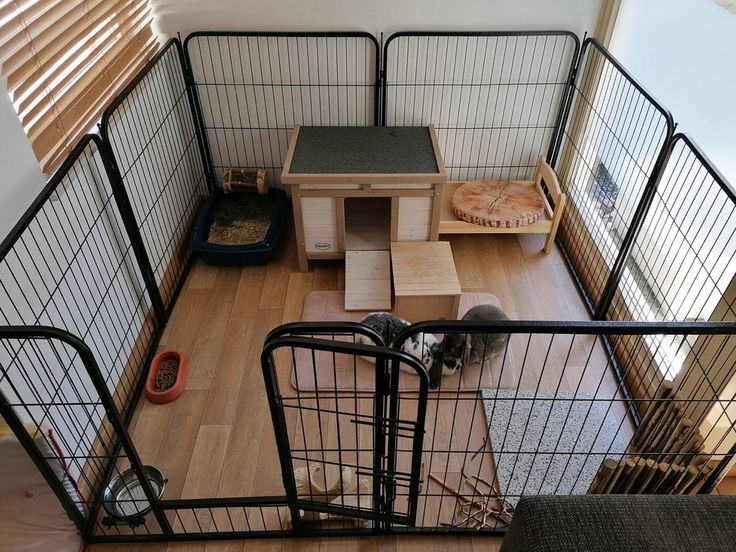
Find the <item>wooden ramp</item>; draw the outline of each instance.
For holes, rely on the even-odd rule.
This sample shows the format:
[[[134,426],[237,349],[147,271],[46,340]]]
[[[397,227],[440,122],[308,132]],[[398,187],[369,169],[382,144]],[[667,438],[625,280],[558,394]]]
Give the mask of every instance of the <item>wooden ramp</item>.
[[[350,311],[354,310],[375,311],[391,310],[392,306],[391,299],[390,251],[346,251],[345,258],[345,310]]]

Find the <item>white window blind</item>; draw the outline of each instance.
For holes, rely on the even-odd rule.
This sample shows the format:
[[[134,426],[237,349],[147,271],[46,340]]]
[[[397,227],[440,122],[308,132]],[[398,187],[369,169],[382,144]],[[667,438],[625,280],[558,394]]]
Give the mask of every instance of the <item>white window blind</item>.
[[[0,74],[42,169],[48,174],[57,167],[82,135],[90,130],[114,95],[122,89],[146,63],[157,49],[157,41],[151,29],[151,10],[147,0],[0,0]]]

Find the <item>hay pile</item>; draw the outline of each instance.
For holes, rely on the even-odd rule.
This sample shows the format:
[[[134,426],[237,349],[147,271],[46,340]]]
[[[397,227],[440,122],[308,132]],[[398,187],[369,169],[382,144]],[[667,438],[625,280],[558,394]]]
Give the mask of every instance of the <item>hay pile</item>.
[[[274,202],[270,197],[249,192],[235,192],[219,197],[214,209],[214,218],[210,227],[207,241],[212,244],[223,245],[251,245],[264,240],[272,220],[274,209]]]

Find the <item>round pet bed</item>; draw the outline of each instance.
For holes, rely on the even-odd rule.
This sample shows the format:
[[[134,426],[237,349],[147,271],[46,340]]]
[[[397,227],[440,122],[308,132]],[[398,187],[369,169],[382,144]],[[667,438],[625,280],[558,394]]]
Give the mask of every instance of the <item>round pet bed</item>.
[[[451,203],[453,213],[458,219],[475,224],[495,228],[514,228],[530,225],[537,221],[544,214],[544,201],[534,187],[508,181],[496,180],[478,180],[468,182],[460,186],[453,195]]]

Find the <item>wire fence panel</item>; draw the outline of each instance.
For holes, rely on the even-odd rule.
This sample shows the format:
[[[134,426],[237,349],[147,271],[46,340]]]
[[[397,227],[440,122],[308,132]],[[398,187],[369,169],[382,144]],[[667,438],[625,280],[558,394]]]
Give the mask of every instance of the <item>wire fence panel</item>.
[[[612,320],[665,321],[720,321],[736,319],[734,279],[736,272],[736,193],[693,142],[685,135],[677,134],[669,146],[669,157],[647,213],[644,217],[621,276],[608,316]],[[660,340],[651,335],[614,344],[623,355],[634,360],[646,353],[651,356],[657,368],[646,377],[642,375],[632,388],[632,392],[639,395],[651,395],[662,380],[674,380],[692,352],[695,341]]]
[[[297,531],[304,535],[332,529],[360,531],[383,528],[367,514],[378,504],[378,512],[404,512],[407,504],[417,503],[414,523],[389,522],[392,531],[410,533],[463,532],[502,532],[508,527],[520,497],[547,494],[692,494],[710,491],[730,462],[736,437],[733,412],[736,402],[726,383],[735,375],[735,323],[680,323],[668,325],[602,322],[490,322],[439,321],[419,323],[404,330],[393,341],[396,350],[411,342],[413,354],[433,351],[428,380],[436,387],[423,398],[417,374],[392,368],[395,384],[390,389],[394,406],[381,410],[380,355],[386,349],[369,347],[356,353],[354,342],[371,342],[356,335],[355,323],[327,323],[330,327],[317,332],[314,324],[289,324],[288,335],[331,337],[331,341],[303,339],[267,340],[267,382],[288,376],[290,383],[275,384],[270,402],[282,412],[283,422],[274,425],[279,452],[296,481],[298,496],[286,498],[295,502],[305,523]],[[680,381],[658,386],[653,398],[630,398],[612,366],[616,361],[606,343],[641,337],[698,343],[689,353]],[[419,450],[411,442],[411,423],[424,411],[424,442]],[[419,461],[420,483],[415,489],[405,484],[411,464]],[[395,428],[399,436],[390,447],[391,435],[375,441],[382,428]],[[471,355],[458,354],[452,343],[470,343]],[[383,485],[374,488],[378,465]],[[445,337],[439,344],[431,337],[439,333]],[[640,423],[630,414],[642,411]],[[362,521],[356,506],[366,508]],[[454,357],[462,366],[452,371]],[[315,513],[308,509],[322,503]]]
[[[576,78],[571,94],[567,122],[561,130],[554,158],[554,166],[569,200],[562,219],[558,235],[584,286],[593,310],[598,307],[613,267],[619,257],[625,238],[631,227],[639,222],[635,215],[647,188],[654,184],[665,148],[675,128],[671,115],[652,98],[597,41],[589,39],[584,44]]]
[[[221,181],[223,170],[229,167],[255,167],[267,169],[274,185],[281,188],[280,175],[291,131],[295,125],[334,126],[371,126],[377,124],[378,45],[374,37],[366,33],[194,33],[185,40],[185,51],[195,84],[212,162],[217,180]]]
[[[96,363],[88,361],[79,345],[58,330],[45,328],[36,330],[26,327],[2,327],[0,331],[0,342],[4,373],[0,401],[4,417],[23,423],[20,438],[27,439],[32,443],[32,454],[36,461],[46,465],[55,475],[49,484],[63,503],[71,503],[70,516],[75,521],[84,535],[101,530],[123,537],[162,535],[162,528],[151,513],[136,526],[108,524],[104,506],[103,490],[111,480],[123,474],[136,459],[118,446],[122,437],[122,418],[115,413],[108,393],[101,393],[98,385],[103,382],[104,374]],[[134,511],[149,502],[143,493],[137,476],[128,475],[125,480],[131,494],[120,497],[118,504],[125,511]]]
[[[37,465],[51,472],[50,484],[83,534],[89,534],[101,521],[101,497],[104,486],[130,464],[128,454],[120,450],[122,422],[132,414],[160,328],[132,242],[126,228],[106,170],[104,147],[99,137],[89,135],[83,139],[0,246],[0,389],[2,413],[7,422],[17,421],[16,434],[28,446]],[[162,533],[155,519],[134,534]]]
[[[179,41],[170,41],[128,88],[121,93],[103,115],[102,126],[103,137],[109,144],[115,159],[118,173],[131,204],[136,225],[140,233],[165,306],[170,311],[190,256],[188,244],[189,231],[201,203],[208,193],[208,185],[202,149],[183,70]]]
[[[533,178],[538,156],[547,152],[553,137],[579,46],[578,38],[567,32],[506,32],[471,33],[433,32],[402,32],[390,36],[385,44],[384,64],[385,70],[383,123],[388,126],[409,126],[433,124],[436,129],[448,176],[452,180],[491,178],[529,180]]]
[[[3,325],[51,326],[68,331],[86,342],[104,369],[104,376],[109,390],[122,412],[127,413],[133,404],[157,326],[147,292],[100,156],[99,139],[86,137],[27,212],[0,248],[0,319]],[[33,389],[38,382],[33,378],[23,383],[4,377],[1,389],[6,390],[5,385],[19,385],[16,391],[31,402]],[[72,359],[55,356],[57,371],[64,373]],[[6,349],[2,352],[3,361],[18,360],[14,351]],[[32,359],[26,356],[18,368],[31,369]],[[96,427],[86,421],[85,426],[92,432]]]
[[[201,499],[172,501],[163,505],[175,533],[190,538],[195,536],[199,539],[228,536],[230,538],[254,538],[272,536],[276,534],[287,537],[292,534],[289,512],[284,500],[263,498],[257,500],[247,499],[223,499],[216,501]]]
[[[428,380],[416,376],[422,369],[415,359],[384,347],[361,347],[354,344],[380,344],[382,338],[364,326],[336,323],[332,329],[319,324],[297,323],[275,328],[267,339],[262,360],[264,375],[284,477],[285,489],[294,513],[304,509],[299,525],[306,527],[308,521],[329,521],[337,528],[363,530],[379,527],[382,523],[413,524],[416,517],[416,491],[420,482],[420,461]],[[416,394],[413,401],[400,402],[397,392],[410,377]],[[279,379],[278,374],[288,373],[290,367],[294,376],[291,391]],[[357,355],[373,364],[367,372],[359,361]]]

